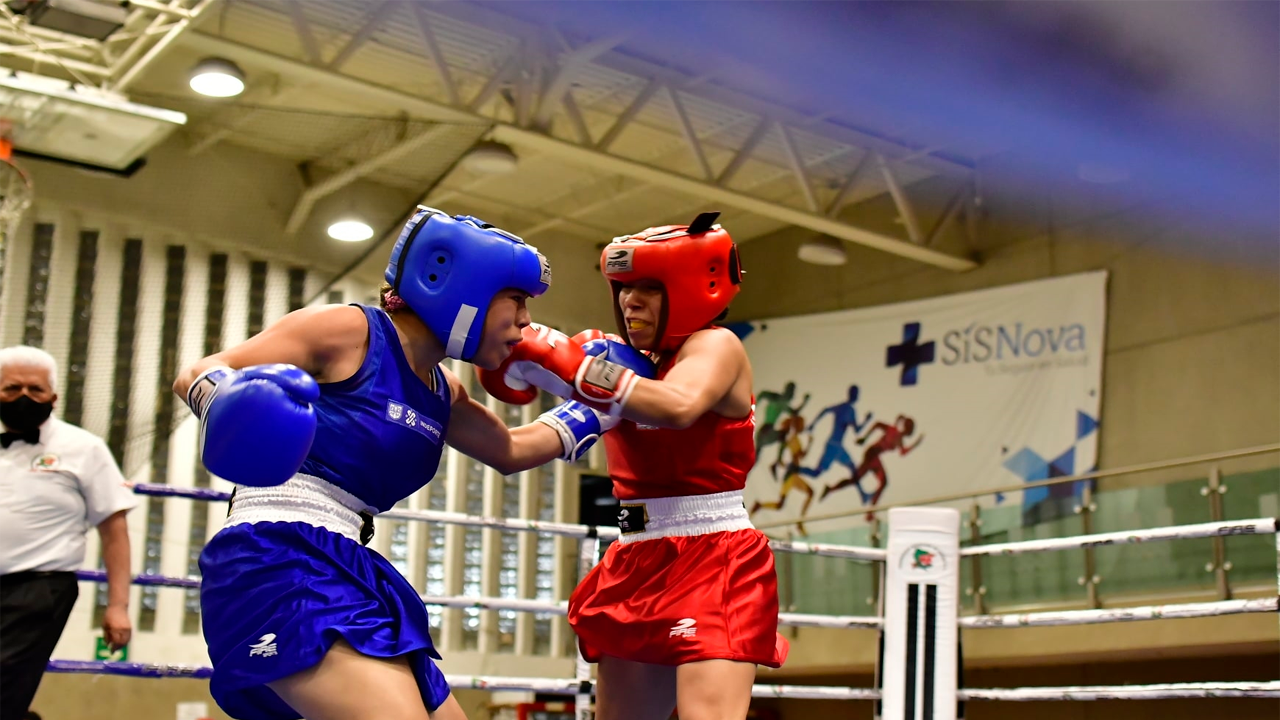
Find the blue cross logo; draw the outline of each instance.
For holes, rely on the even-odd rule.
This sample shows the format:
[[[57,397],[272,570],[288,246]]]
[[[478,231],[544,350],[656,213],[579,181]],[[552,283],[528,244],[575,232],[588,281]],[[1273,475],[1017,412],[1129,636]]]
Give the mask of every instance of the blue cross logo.
[[[920,345],[918,341],[920,334],[920,322],[906,323],[903,328],[903,340],[901,344],[888,346],[886,356],[886,367],[891,368],[902,364],[900,380],[900,386],[913,386],[917,384],[918,374],[918,366],[933,363],[935,358],[935,341],[930,341]]]

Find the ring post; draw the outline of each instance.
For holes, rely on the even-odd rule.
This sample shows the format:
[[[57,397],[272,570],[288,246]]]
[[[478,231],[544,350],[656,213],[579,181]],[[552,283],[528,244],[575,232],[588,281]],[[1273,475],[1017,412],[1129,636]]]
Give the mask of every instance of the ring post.
[[[889,535],[884,594],[884,651],[880,676],[883,680],[882,720],[957,720],[957,674],[960,512],[946,508],[892,508],[888,514]]]

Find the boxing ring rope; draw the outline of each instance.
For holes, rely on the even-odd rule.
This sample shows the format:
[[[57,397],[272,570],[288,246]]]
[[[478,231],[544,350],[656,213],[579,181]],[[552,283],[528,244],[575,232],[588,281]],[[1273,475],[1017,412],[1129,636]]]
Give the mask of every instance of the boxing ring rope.
[[[960,690],[957,695],[959,700],[1018,701],[1060,701],[1133,700],[1164,699],[1244,698],[1280,698],[1280,681],[1260,682],[1221,683],[1217,682],[1139,685],[1127,686],[1079,686],[997,689],[972,689]]]
[[[540,533],[581,539],[594,538],[613,540],[620,536],[619,528],[606,526],[593,526],[526,519],[513,519],[473,515],[443,511],[394,509],[376,515],[380,519],[434,522],[499,530]],[[873,562],[885,561],[886,555],[884,550],[863,547],[804,543],[773,540],[769,544],[774,551],[835,557]],[[165,485],[138,483],[133,488],[135,494],[174,497],[210,501],[228,501],[231,493],[201,488],[178,488]]]
[[[986,628],[1081,625],[1161,619],[1180,619],[1254,613],[1273,613],[1278,611],[1278,598],[1264,598],[1262,599],[1238,600],[1108,609],[970,616],[960,618],[959,625],[963,628]]]
[[[1262,518],[1250,520],[1214,522],[1141,530],[1111,532],[1060,538],[1042,539],[994,544],[961,548],[960,553],[961,557],[998,555],[1003,556],[1034,552],[1141,543],[1156,541],[1247,535],[1275,534],[1277,530],[1277,520],[1272,518]]]
[[[1240,614],[1278,612],[1278,598],[1253,599],[1108,609],[969,616],[959,619],[960,628],[979,628],[1081,625],[1159,619],[1179,619]],[[567,615],[567,601],[551,602],[528,599],[514,598],[420,595],[425,605],[465,609],[498,610]],[[884,619],[876,616],[845,616],[793,613],[779,613],[779,624],[784,626],[838,629],[882,629]],[[139,575],[134,578],[134,584],[141,585],[199,588],[199,578],[174,578],[152,575]],[[99,570],[81,570],[76,573],[79,580],[93,582],[106,582],[106,572]]]
[[[498,610],[508,610],[520,612],[553,614],[562,616],[567,615],[567,601],[553,602],[519,598],[475,597],[459,596],[455,597],[420,595],[425,605],[463,609]],[[838,616],[792,613],[779,613],[779,623],[786,626],[849,629],[879,629],[883,627],[883,619],[876,616]],[[133,584],[144,586],[158,586],[192,588],[200,588],[200,578],[177,578],[154,575],[138,575],[133,578]],[[79,570],[76,574],[78,580],[89,582],[107,582],[107,573],[101,570]]]
[[[1154,685],[1036,687],[1001,689],[961,689],[956,698],[962,701],[1038,701],[1071,700],[1077,701],[1217,698],[1280,698],[1280,681],[1265,682],[1152,684]],[[50,660],[48,672],[83,674],[99,674],[151,678],[173,678],[208,679],[213,668],[187,665],[170,665],[122,662]],[[582,688],[579,680],[457,675],[445,675],[451,687],[495,691],[528,691],[550,694],[577,695]],[[775,684],[757,684],[752,687],[752,697],[767,698],[850,700],[877,700],[881,696],[877,689]]]
[[[1272,682],[1219,682],[1116,686],[1081,686],[1001,689],[957,689],[956,699],[1013,701],[1217,698],[1280,698],[1280,681]],[[959,617],[958,627],[974,629],[1066,625],[1203,617],[1280,611],[1278,599],[1270,598],[1108,609]],[[1280,584],[1280,540],[1276,519],[1264,518],[1014,542],[959,549],[960,556],[1001,555],[1180,539],[1245,535],[1276,534],[1278,580]],[[381,518],[434,522],[580,538],[579,566],[583,575],[592,568],[598,556],[600,540],[618,537],[618,528],[477,516],[449,512],[394,510],[377,515]],[[594,686],[589,666],[579,654],[572,679],[446,675],[451,687],[469,689],[527,691],[576,696],[579,718],[587,718]],[[212,675],[212,667],[105,661],[53,660],[49,661],[48,672],[104,674],[151,678],[178,677],[204,679]],[[506,598],[422,596],[425,605],[566,615],[568,603]],[[751,696],[760,698],[880,700],[880,689],[770,684],[754,684]],[[847,558],[862,561],[886,561],[887,550],[827,544],[774,541],[770,544],[776,551]],[[883,617],[839,616],[779,613],[780,624],[799,627],[884,629]],[[227,501],[229,492],[138,483],[135,493],[210,501]],[[135,585],[199,588],[200,578],[178,578],[141,574],[132,579]],[[92,582],[105,582],[105,571],[81,570],[76,578]]]

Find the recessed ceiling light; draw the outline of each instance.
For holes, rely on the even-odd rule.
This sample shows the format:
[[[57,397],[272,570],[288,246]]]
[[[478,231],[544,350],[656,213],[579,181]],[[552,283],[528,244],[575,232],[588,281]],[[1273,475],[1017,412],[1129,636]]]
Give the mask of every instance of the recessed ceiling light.
[[[508,173],[516,169],[518,162],[518,157],[509,145],[491,141],[481,141],[469,150],[462,159],[463,166],[474,172],[482,174],[495,174]]]
[[[343,220],[329,226],[328,233],[331,238],[345,242],[360,242],[370,239],[373,235],[373,228],[360,220]]]
[[[831,238],[823,238],[819,240],[807,242],[800,245],[797,251],[798,258],[808,263],[829,266],[838,266],[847,263],[847,254],[841,241]]]

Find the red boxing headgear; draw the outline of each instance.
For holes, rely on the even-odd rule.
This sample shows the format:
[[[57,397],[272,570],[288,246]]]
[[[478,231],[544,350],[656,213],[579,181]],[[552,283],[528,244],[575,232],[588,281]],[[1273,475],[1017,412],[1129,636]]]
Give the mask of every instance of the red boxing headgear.
[[[670,350],[678,347],[692,334],[711,325],[739,292],[742,272],[736,246],[727,232],[715,223],[718,213],[702,213],[689,226],[666,226],[647,229],[637,234],[615,238],[602,252],[601,269],[611,288],[616,320],[621,337],[629,338],[618,296],[621,286],[641,280],[656,280],[664,287],[665,300],[656,333],[658,350]]]

